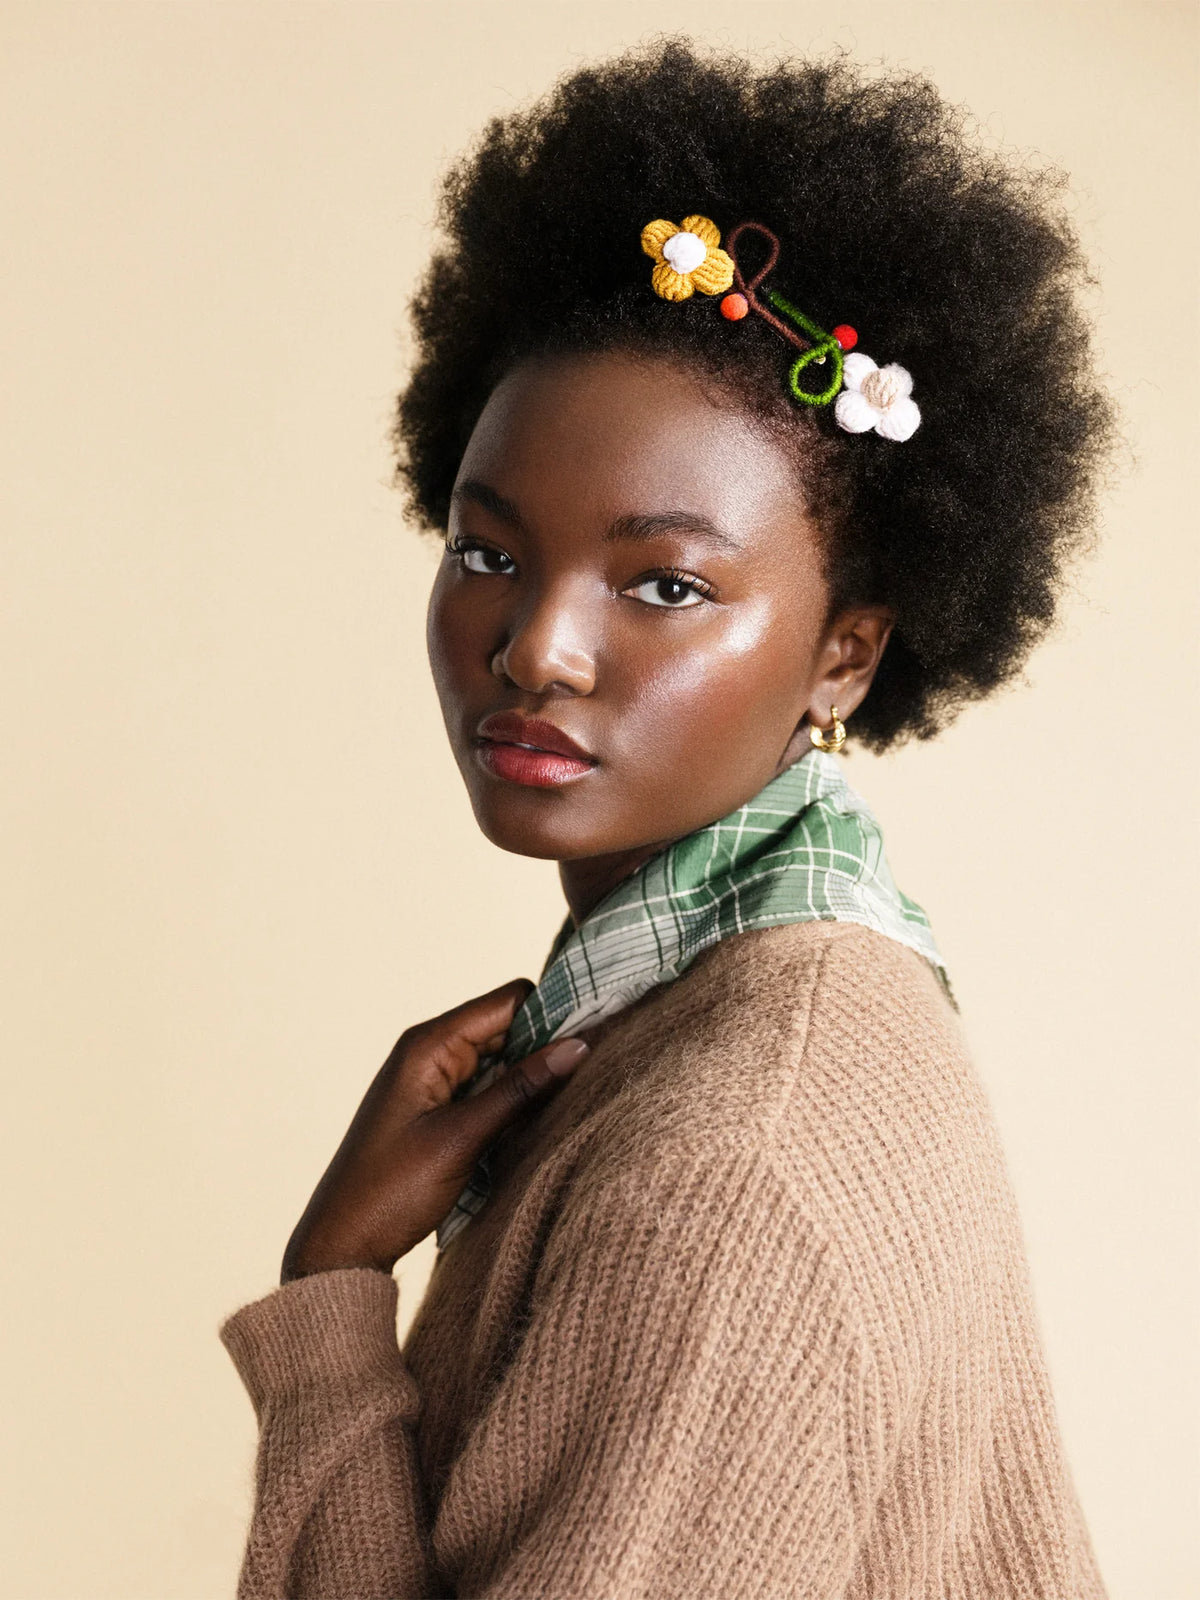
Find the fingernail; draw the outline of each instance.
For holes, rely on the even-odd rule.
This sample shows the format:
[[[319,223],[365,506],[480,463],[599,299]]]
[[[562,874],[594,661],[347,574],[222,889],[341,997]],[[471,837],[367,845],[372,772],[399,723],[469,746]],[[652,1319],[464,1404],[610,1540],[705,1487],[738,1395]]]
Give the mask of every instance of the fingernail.
[[[548,1050],[544,1059],[548,1069],[557,1076],[565,1076],[576,1067],[589,1050],[588,1044],[580,1038],[569,1038],[556,1043]]]

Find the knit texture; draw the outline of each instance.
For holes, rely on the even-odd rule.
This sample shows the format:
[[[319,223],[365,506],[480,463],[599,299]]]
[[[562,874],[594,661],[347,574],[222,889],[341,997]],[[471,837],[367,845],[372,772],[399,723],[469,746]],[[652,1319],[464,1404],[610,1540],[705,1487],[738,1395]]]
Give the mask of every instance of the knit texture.
[[[844,920],[863,924],[916,949],[930,962],[953,1000],[944,964],[923,909],[897,888],[886,858],[881,828],[864,798],[847,783],[839,760],[812,747],[740,807],[666,846],[622,881],[590,910],[577,929],[569,916],[558,933],[537,984],[517,1010],[500,1053],[484,1056],[472,1078],[455,1090],[455,1098],[483,1091],[503,1064],[514,1064],[556,1038],[576,1033],[630,1005],[654,987],[673,981],[709,946],[748,929],[808,920]],[[439,1251],[483,1207],[490,1191],[490,1152],[483,1151],[459,1197],[436,1231]]]
[[[710,947],[679,979],[596,1026],[591,1053],[550,1103],[497,1145],[490,1202],[441,1254],[402,1350],[395,1341],[396,1280],[369,1269],[334,1271],[295,1281],[240,1309],[219,1330],[260,1420],[256,1485],[238,1600],[434,1600],[1107,1600],[1058,1432],[1019,1221],[993,1119],[954,1010],[930,965],[912,949],[859,924],[810,921],[744,932]]]

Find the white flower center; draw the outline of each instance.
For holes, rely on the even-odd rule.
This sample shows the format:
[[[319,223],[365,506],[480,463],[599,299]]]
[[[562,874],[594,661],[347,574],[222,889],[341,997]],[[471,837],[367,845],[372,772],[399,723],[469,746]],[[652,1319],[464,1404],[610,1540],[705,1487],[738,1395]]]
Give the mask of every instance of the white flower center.
[[[878,369],[869,373],[863,381],[861,391],[870,404],[881,412],[888,411],[903,393],[896,373]]]
[[[688,274],[696,270],[703,262],[707,253],[707,247],[702,239],[693,232],[680,231],[669,238],[662,247],[662,252],[665,259],[677,273]]]

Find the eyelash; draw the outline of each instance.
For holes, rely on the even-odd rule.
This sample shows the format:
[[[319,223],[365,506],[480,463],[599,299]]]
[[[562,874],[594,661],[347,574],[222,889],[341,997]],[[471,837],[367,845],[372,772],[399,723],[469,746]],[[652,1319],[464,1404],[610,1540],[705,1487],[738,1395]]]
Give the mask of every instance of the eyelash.
[[[629,587],[636,587],[645,582],[661,579],[669,579],[682,583],[706,599],[714,593],[713,586],[706,581],[685,570],[671,567],[656,569],[637,580]],[[667,607],[667,609],[682,609],[679,607]]]
[[[683,569],[668,567],[654,569],[635,580],[627,588],[636,588],[645,583],[663,579],[672,580],[683,584],[707,600],[714,592],[713,586],[705,580]],[[473,537],[447,541],[445,551],[454,559],[463,563],[466,552],[473,549],[488,550],[509,560],[513,559],[497,548]],[[691,609],[686,606],[664,604],[660,609]],[[506,572],[475,575],[508,576]]]

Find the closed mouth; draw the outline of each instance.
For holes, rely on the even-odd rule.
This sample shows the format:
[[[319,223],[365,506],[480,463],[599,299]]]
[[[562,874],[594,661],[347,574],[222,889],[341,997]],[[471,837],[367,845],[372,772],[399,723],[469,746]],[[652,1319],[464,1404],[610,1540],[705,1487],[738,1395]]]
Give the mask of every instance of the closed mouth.
[[[489,716],[482,720],[476,731],[477,738],[494,743],[506,744],[543,754],[557,755],[572,760],[596,764],[597,759],[555,725],[543,719],[523,717],[515,711],[503,711]]]

